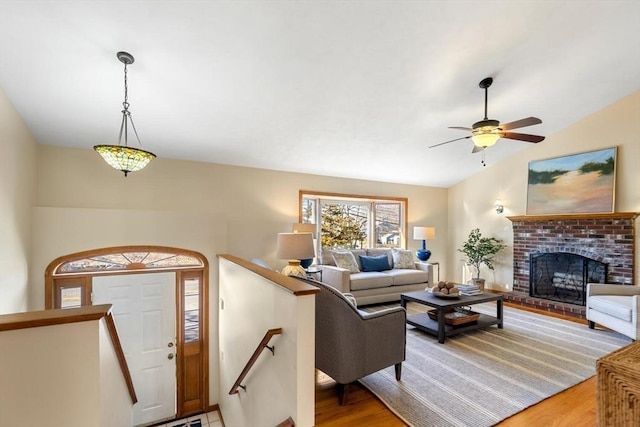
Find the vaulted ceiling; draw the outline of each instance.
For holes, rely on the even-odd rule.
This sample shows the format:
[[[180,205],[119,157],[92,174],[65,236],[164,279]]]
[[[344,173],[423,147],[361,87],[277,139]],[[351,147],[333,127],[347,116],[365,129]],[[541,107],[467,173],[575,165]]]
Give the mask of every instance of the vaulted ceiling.
[[[489,91],[489,116],[504,123],[530,116],[540,117],[543,123],[519,131],[548,136],[640,88],[640,1],[623,1],[89,1],[0,1],[0,84],[40,144],[90,149],[95,144],[117,143],[123,97],[123,65],[116,59],[116,51],[128,51],[137,59],[129,68],[129,103],[144,148],[164,157],[380,181],[447,187],[481,170],[481,154],[473,154],[469,138],[429,150],[429,145],[466,135],[448,126],[468,126],[483,118],[484,93],[477,85],[487,75],[495,79]],[[531,145],[524,142],[503,139],[485,151],[487,167]],[[540,144],[554,143],[551,137]]]

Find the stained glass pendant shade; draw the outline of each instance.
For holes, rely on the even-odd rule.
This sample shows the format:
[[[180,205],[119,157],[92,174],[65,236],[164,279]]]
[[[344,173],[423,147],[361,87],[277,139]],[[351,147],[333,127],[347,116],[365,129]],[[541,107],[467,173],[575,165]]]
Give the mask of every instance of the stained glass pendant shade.
[[[157,156],[148,151],[128,146],[129,122],[140,146],[141,144],[129,108],[128,98],[127,65],[134,63],[134,57],[130,54],[126,52],[118,52],[117,57],[124,65],[124,83],[125,93],[123,105],[122,116],[118,145],[98,145],[94,146],[94,150],[99,153],[108,164],[114,168],[123,172],[126,177],[129,172],[133,172],[141,170],[152,160]],[[124,136],[124,145],[122,142]]]

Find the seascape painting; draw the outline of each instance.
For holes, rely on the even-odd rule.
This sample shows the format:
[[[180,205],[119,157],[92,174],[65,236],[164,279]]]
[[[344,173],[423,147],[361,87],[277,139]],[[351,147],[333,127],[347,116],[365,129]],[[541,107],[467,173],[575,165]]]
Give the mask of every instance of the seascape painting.
[[[616,147],[544,160],[530,162],[528,172],[527,215],[561,214],[578,213],[610,213],[614,211]]]

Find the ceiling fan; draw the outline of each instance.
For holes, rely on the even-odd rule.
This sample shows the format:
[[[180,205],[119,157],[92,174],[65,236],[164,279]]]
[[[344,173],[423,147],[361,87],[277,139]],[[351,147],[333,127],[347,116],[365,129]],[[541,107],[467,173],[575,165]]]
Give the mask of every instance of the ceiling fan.
[[[484,119],[473,124],[472,128],[464,127],[448,127],[451,129],[456,129],[470,131],[471,135],[447,141],[430,146],[429,148],[433,148],[456,141],[471,138],[474,143],[472,153],[477,153],[495,144],[500,138],[504,138],[536,143],[543,141],[546,137],[535,135],[510,132],[508,131],[515,129],[542,123],[541,119],[534,117],[525,118],[501,125],[498,120],[488,119],[487,114],[488,89],[493,82],[493,78],[488,77],[479,82],[479,87],[485,90]]]

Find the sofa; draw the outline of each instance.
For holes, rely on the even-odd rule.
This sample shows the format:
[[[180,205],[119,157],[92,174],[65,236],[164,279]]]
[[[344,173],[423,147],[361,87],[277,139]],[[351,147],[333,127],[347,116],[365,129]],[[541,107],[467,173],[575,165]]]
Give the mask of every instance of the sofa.
[[[317,268],[322,271],[322,282],[330,285],[343,293],[351,293],[359,305],[365,305],[395,301],[399,301],[401,293],[423,290],[427,287],[433,287],[433,268],[431,264],[418,262],[414,258],[411,251],[392,248],[371,248],[367,249],[344,250],[334,249],[323,249],[319,255]]]

